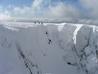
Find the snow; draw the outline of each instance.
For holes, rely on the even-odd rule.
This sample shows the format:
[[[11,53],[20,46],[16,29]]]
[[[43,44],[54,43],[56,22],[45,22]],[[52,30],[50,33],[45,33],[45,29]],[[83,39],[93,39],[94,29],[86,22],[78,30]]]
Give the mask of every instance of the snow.
[[[34,23],[14,22],[1,22],[0,27],[0,74],[98,74],[98,28],[97,26],[80,24],[64,23]]]
[[[76,41],[77,37],[76,39],[78,31],[80,30],[83,25],[78,25],[75,27],[77,27],[75,31],[74,32],[73,41],[74,39],[74,44],[76,44]]]

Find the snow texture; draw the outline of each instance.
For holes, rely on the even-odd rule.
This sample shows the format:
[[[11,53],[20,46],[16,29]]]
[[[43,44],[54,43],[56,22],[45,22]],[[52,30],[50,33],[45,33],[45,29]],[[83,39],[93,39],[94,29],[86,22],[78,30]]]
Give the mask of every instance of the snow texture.
[[[17,23],[5,22],[1,22],[0,25],[0,74],[98,74],[98,27],[96,26],[80,24],[62,23],[23,23],[21,22]]]

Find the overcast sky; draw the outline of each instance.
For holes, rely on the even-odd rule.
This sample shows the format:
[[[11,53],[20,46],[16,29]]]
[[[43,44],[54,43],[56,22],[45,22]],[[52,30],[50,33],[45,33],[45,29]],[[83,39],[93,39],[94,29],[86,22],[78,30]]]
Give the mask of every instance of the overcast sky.
[[[71,21],[69,22],[74,21],[81,22],[92,23],[96,24],[98,23],[97,19],[98,21],[98,0],[0,0],[0,20],[5,19],[9,19],[13,17],[16,18],[27,18],[29,19],[37,17],[38,18],[47,18],[52,19],[50,18],[54,19],[59,18],[59,19],[64,18],[66,20]]]

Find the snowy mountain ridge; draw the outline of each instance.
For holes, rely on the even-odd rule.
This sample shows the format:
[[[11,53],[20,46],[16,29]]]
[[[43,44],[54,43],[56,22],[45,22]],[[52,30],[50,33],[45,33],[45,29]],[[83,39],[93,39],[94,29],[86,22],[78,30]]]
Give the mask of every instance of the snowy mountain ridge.
[[[98,72],[98,27],[93,25],[76,24],[68,23],[35,23],[13,22],[1,22],[0,25],[0,67],[0,74],[97,74]]]

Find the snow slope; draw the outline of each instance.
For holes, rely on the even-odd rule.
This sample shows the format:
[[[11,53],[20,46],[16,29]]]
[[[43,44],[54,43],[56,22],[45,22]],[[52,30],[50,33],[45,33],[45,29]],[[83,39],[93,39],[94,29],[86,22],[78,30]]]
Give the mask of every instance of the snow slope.
[[[0,27],[0,74],[98,74],[98,27],[96,26],[79,24],[61,23],[23,23],[21,22],[17,23],[5,22],[1,22]]]

